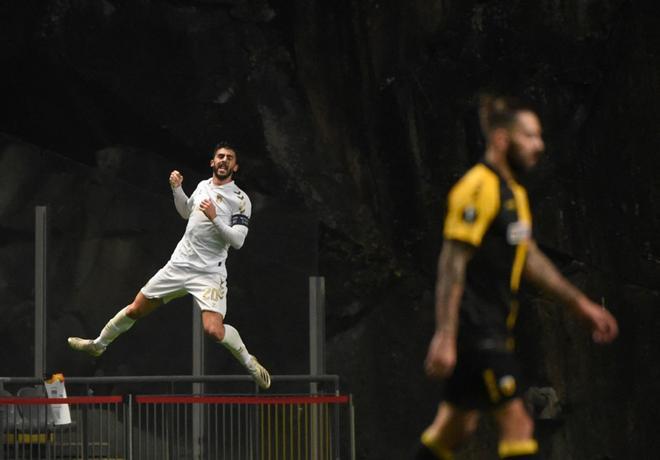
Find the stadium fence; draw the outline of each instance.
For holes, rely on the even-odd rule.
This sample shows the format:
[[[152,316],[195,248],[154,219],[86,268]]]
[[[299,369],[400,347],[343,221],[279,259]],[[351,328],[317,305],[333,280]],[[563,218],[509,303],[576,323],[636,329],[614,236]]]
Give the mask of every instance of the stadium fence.
[[[38,390],[43,383],[34,378],[0,378],[5,396],[0,397],[0,459],[80,459],[263,460],[335,460],[355,458],[353,402],[350,396],[339,394],[338,376],[273,376],[273,386],[281,392],[260,394],[248,376],[179,376],[71,377],[66,379],[67,398],[49,398],[45,396],[20,396],[20,388],[16,396],[4,389],[29,384]],[[54,424],[53,409],[67,404],[72,422],[62,425]],[[119,395],[101,396],[94,394],[96,390],[109,388],[115,391],[123,387],[139,390]],[[204,393],[181,392],[181,387],[200,383],[205,384]],[[242,384],[250,384],[252,391],[232,392],[218,391],[221,386],[230,386],[234,390]]]

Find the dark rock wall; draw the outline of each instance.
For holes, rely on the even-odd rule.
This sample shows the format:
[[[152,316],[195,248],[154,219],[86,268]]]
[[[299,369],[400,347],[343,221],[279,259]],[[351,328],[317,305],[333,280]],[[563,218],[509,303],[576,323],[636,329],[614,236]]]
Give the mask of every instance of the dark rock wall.
[[[52,222],[49,291],[50,338],[77,332],[92,334],[167,258],[183,229],[171,205],[165,178],[174,166],[185,171],[187,188],[205,176],[210,147],[221,137],[241,145],[239,182],[255,203],[253,226],[245,248],[231,255],[232,294],[229,313],[255,351],[259,350],[276,373],[305,371],[307,275],[326,275],[328,294],[328,371],[341,375],[344,389],[356,397],[359,458],[402,458],[431,417],[441,392],[424,378],[421,364],[433,325],[432,290],[447,188],[482,154],[473,98],[481,87],[520,93],[536,102],[544,122],[547,156],[527,181],[534,210],[536,239],[567,275],[595,299],[603,299],[621,321],[622,336],[612,347],[596,347],[563,310],[528,290],[519,329],[521,357],[532,385],[555,387],[563,405],[559,421],[538,423],[544,458],[651,458],[659,445],[653,434],[653,412],[659,407],[655,390],[660,261],[660,168],[653,154],[660,145],[657,17],[651,1],[577,0],[559,2],[413,0],[409,2],[284,0],[127,1],[35,0],[0,5],[2,79],[0,112],[2,183],[2,298],[8,315],[2,326],[3,375],[31,374],[30,358],[24,357],[31,344],[33,205],[48,204]],[[66,353],[62,340],[53,340],[48,360],[70,374],[188,373],[189,352],[173,353],[173,343],[189,341],[190,304],[185,300],[149,319],[116,343],[117,353],[94,362]],[[468,446],[463,458],[493,458],[493,426],[485,421],[481,436]],[[209,358],[211,372],[238,371],[225,353]],[[147,339],[154,343],[148,361],[142,350]]]

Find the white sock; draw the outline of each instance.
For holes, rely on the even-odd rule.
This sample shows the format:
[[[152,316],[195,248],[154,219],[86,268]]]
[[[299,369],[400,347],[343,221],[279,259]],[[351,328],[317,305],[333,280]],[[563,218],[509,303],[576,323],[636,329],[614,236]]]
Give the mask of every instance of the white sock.
[[[230,351],[235,358],[245,366],[248,368],[251,362],[251,357],[237,330],[232,326],[224,323],[225,335],[223,339],[220,343]]]
[[[94,343],[106,347],[120,335],[132,327],[135,322],[135,320],[127,316],[124,308],[117,313],[103,328],[98,338],[94,339]]]

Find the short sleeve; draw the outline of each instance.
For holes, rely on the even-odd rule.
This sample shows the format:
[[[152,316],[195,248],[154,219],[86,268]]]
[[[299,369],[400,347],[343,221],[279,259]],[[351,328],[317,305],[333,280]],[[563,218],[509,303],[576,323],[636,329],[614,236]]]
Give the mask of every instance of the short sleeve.
[[[480,246],[483,238],[499,210],[499,179],[482,165],[481,169],[474,169],[468,172],[450,191],[448,199],[448,207],[444,225],[444,238],[464,242],[476,247]]]

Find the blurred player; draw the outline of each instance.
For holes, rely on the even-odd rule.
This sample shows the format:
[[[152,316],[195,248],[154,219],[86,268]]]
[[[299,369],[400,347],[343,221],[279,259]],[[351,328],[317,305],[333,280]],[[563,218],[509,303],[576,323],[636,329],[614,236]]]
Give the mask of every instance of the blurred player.
[[[565,279],[538,247],[532,237],[531,215],[525,190],[518,182],[520,175],[535,165],[544,149],[540,121],[533,111],[504,98],[484,98],[480,110],[482,125],[487,145],[483,160],[467,172],[450,191],[444,230],[444,243],[439,257],[436,287],[436,330],[430,343],[425,363],[427,374],[433,378],[447,379],[445,397],[432,424],[423,432],[416,459],[452,459],[454,451],[463,444],[476,429],[480,413],[486,411],[492,413],[499,429],[499,458],[520,460],[536,458],[538,447],[533,435],[533,421],[526,411],[520,393],[518,364],[514,356],[512,332],[518,310],[517,292],[522,277],[549,293],[566,306],[590,328],[595,343],[611,342],[618,334],[617,322],[609,312],[592,301]]]
[[[185,232],[167,264],[156,273],[137,294],[133,302],[118,312],[105,326],[96,340],[68,337],[70,347],[96,357],[101,355],[113,340],[131,327],[135,321],[146,316],[162,304],[189,293],[193,296],[194,302],[202,311],[203,326],[207,335],[227,348],[239,362],[243,364],[261,388],[269,388],[271,381],[269,373],[248,351],[237,330],[223,321],[226,313],[227,273],[225,264],[229,247],[240,249],[246,237],[251,213],[251,203],[248,197],[233,181],[234,174],[238,169],[236,150],[227,143],[216,145],[210,164],[212,177],[199,183],[191,196],[187,197],[182,188],[183,176],[177,171],[172,171],[169,180],[173,193],[176,210],[188,222]]]

